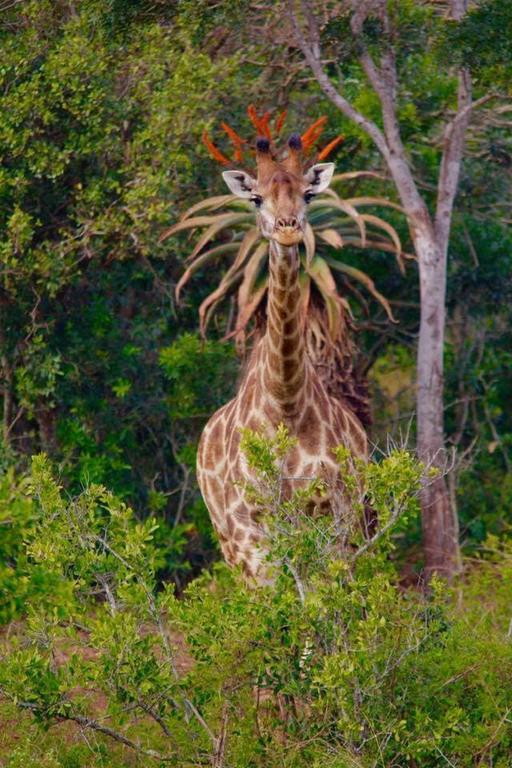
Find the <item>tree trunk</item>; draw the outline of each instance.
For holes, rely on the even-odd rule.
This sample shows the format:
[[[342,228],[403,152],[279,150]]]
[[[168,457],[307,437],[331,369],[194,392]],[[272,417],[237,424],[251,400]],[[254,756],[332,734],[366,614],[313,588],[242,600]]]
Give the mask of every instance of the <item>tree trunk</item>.
[[[437,477],[426,480],[422,492],[421,503],[426,579],[436,571],[450,579],[460,567],[458,540],[458,526],[443,473],[446,468],[444,448],[443,387],[443,358],[447,253],[453,209],[463,155],[464,139],[471,110],[478,102],[472,104],[470,72],[462,68],[458,73],[459,83],[456,116],[445,124],[443,150],[438,182],[435,216],[431,215],[416,183],[401,135],[397,104],[398,81],[394,50],[391,46],[385,50],[377,64],[361,37],[362,23],[377,6],[354,1],[351,31],[360,48],[359,61],[382,106],[383,130],[363,114],[335,88],[323,65],[320,44],[320,26],[315,16],[313,4],[302,0],[299,6],[305,22],[301,25],[294,0],[288,0],[288,9],[298,44],[324,93],[343,114],[366,132],[382,155],[391,173],[407,217],[419,264],[421,303],[420,335],[417,363],[417,444],[419,456],[426,465],[441,470]],[[466,10],[467,0],[450,0],[451,18],[461,19]],[[387,31],[393,30],[386,4],[379,3],[379,13]],[[486,94],[479,103],[491,98]]]
[[[3,440],[6,447],[10,445],[10,432],[12,420],[13,400],[13,372],[6,355],[2,359],[3,385]]]
[[[444,475],[447,468],[447,459],[444,447],[444,364],[445,307],[449,226],[436,230],[424,200],[420,196],[405,157],[405,152],[396,126],[391,120],[387,132],[389,144],[396,150],[387,160],[407,216],[419,266],[421,312],[417,364],[417,449],[420,460],[427,466],[438,470],[438,476],[425,479],[421,495],[421,512],[426,582],[436,572],[450,580],[460,568],[460,557],[458,537],[458,522],[455,517]]]
[[[39,436],[42,450],[51,456],[55,451],[57,443],[56,436],[56,415],[54,409],[41,403],[37,410],[36,417],[39,429]]]
[[[415,246],[419,261],[421,306],[420,330],[417,363],[417,445],[419,458],[426,466],[435,468],[439,475],[425,479],[421,495],[423,542],[425,558],[425,577],[428,582],[433,573],[443,574],[449,581],[459,568],[458,527],[454,518],[444,474],[447,468],[447,458],[444,448],[443,371],[446,277],[446,250],[438,245],[432,231],[422,231],[415,236]]]

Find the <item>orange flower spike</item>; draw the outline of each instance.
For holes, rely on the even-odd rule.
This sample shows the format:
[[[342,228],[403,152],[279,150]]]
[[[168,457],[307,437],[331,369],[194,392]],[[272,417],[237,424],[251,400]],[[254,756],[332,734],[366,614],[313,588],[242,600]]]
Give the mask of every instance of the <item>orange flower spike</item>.
[[[253,104],[252,104],[248,106],[247,111],[248,116],[257,132],[259,133],[259,121],[256,110]]]
[[[307,130],[306,133],[311,131],[312,132],[319,130],[323,130],[324,127],[328,119],[329,118],[325,115],[324,115],[320,117],[314,122],[312,124]]]
[[[221,126],[225,132],[228,136],[235,149],[234,154],[234,161],[237,163],[241,163],[243,158],[243,145],[246,141],[240,137],[238,133],[227,124],[221,121]]]
[[[316,123],[313,123],[302,135],[301,137],[303,145],[303,146],[308,145],[308,147],[313,133],[316,129]]]
[[[322,149],[318,155],[318,161],[323,161],[331,152],[336,146],[345,140],[345,135],[339,135],[329,143]]]
[[[238,133],[227,124],[225,122],[221,122],[221,126],[230,139],[233,144],[236,148],[241,148],[242,144],[246,141],[240,137]]]
[[[319,138],[321,134],[322,133],[317,131],[309,135],[307,139],[303,144],[304,148],[309,151],[315,144]]]
[[[276,122],[275,123],[275,130],[277,135],[279,135],[283,127],[287,114],[287,110],[283,110],[277,118]]]
[[[309,149],[315,142],[318,139],[322,132],[328,119],[327,116],[322,116],[316,121],[303,133],[301,137],[304,149]]]
[[[259,122],[259,131],[260,135],[272,141],[271,130],[270,132],[269,122],[271,114],[268,110],[260,119]]]
[[[306,138],[302,141],[307,145],[305,146],[311,147],[318,139],[322,133],[324,129],[324,124],[316,125],[310,127],[306,133]]]
[[[265,113],[261,118],[258,115],[254,106],[251,104],[247,109],[247,113],[258,135],[267,138],[271,141],[271,135],[269,126],[270,112]]]
[[[230,165],[231,161],[215,146],[209,137],[207,132],[208,131],[204,130],[202,136],[202,140],[204,144],[212,156],[215,160],[223,165]]]

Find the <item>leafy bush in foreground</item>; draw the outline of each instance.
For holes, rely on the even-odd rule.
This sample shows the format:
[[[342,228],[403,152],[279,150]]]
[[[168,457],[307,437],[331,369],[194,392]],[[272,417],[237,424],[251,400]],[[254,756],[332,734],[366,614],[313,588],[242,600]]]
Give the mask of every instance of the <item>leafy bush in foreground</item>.
[[[26,534],[26,579],[42,564],[55,589],[28,601],[26,627],[13,627],[5,638],[0,680],[5,718],[18,709],[19,743],[2,745],[9,768],[29,763],[47,766],[206,765],[240,768],[267,766],[340,768],[375,766],[507,765],[512,745],[510,680],[512,660],[507,599],[512,585],[512,554],[491,541],[492,557],[476,566],[456,596],[436,584],[428,597],[401,589],[389,556],[393,533],[415,510],[422,469],[403,451],[358,469],[362,477],[358,484],[347,475],[347,490],[355,499],[363,490],[379,514],[380,527],[367,542],[351,522],[343,551],[332,519],[302,514],[310,494],[322,492],[317,482],[287,502],[279,501],[280,463],[291,442],[284,429],[270,442],[250,432],[244,436],[244,450],[258,480],[246,492],[256,494],[274,514],[269,534],[272,561],[276,564],[273,585],[255,589],[247,587],[238,573],[220,565],[191,584],[181,600],[169,588],[158,589],[155,576],[158,560],[154,521],[137,522],[128,508],[100,486],[92,486],[71,502],[63,496],[44,457],[34,458],[31,484],[36,520]],[[38,729],[66,721],[86,736],[87,749],[59,726],[41,738]],[[339,460],[346,474],[351,459],[341,450]]]

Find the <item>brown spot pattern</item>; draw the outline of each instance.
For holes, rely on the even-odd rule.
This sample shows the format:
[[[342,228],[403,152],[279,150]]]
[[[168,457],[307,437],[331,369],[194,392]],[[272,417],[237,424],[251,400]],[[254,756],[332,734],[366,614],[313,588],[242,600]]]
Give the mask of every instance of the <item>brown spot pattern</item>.
[[[246,575],[259,577],[264,568],[260,546],[264,539],[263,528],[259,526],[261,511],[248,504],[243,494],[243,486],[249,479],[247,465],[240,451],[240,426],[272,434],[279,422],[284,422],[298,441],[297,446],[289,453],[282,493],[288,499],[294,489],[311,477],[325,477],[330,491],[326,498],[317,498],[311,506],[311,512],[337,507],[334,492],[339,485],[339,471],[333,459],[332,448],[339,444],[351,445],[361,456],[366,454],[366,437],[362,426],[346,405],[330,398],[310,361],[305,358],[302,310],[298,280],[298,260],[296,254],[278,249],[271,252],[269,298],[266,334],[256,344],[237,398],[222,408],[212,417],[203,434],[198,451],[198,480],[219,538],[224,556],[231,565],[240,562]],[[279,205],[286,199],[288,207],[293,204],[293,187],[286,182],[286,195],[279,186],[278,195]]]

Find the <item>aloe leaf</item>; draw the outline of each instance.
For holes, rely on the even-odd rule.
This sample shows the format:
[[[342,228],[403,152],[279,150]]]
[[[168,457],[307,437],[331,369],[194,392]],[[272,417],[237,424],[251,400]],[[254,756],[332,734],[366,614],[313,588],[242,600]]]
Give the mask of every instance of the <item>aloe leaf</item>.
[[[217,208],[241,200],[236,195],[228,194],[223,195],[214,196],[198,202],[185,211],[180,218],[180,222],[186,220],[199,211],[204,210],[214,210]]]
[[[200,329],[201,335],[205,336],[207,327],[211,317],[216,307],[223,298],[228,294],[230,290],[241,278],[243,273],[241,269],[236,272],[227,280],[224,278],[216,289],[206,297],[199,307]]]
[[[261,237],[259,229],[255,226],[248,230],[245,234],[241,243],[240,242],[238,253],[234,262],[231,268],[234,270],[239,268],[244,262],[254,245]]]
[[[315,250],[315,235],[312,226],[307,222],[304,232],[304,244],[306,252],[306,262],[309,266],[314,258]]]
[[[216,217],[216,219],[201,236],[198,240],[191,253],[186,259],[186,262],[193,260],[207,244],[210,241],[218,235],[221,230],[231,226],[234,224],[240,224],[246,221],[253,221],[252,217],[248,214],[234,213],[229,214],[223,214]]]
[[[363,205],[373,205],[392,208],[402,213],[405,211],[399,204],[382,197],[360,196],[359,197],[345,198],[345,201],[354,206]]]
[[[159,239],[159,243],[163,242],[164,240],[180,231],[204,227],[219,221],[220,217],[226,219],[234,215],[233,212],[222,214],[217,214],[209,216],[200,216],[178,222],[163,232]],[[238,215],[246,215],[244,214],[235,214]]]
[[[355,171],[351,172],[347,172],[339,174],[335,174],[332,178],[331,183],[335,183],[345,181],[361,178],[375,178],[386,181],[388,180],[386,176],[372,171]]]
[[[355,222],[359,229],[362,241],[364,242],[366,238],[366,230],[364,220],[355,207],[343,200],[332,190],[328,189],[323,193],[330,199],[328,203],[326,200],[313,201],[310,205],[312,207],[325,206],[330,204],[333,207],[337,208],[345,213]]]
[[[398,266],[403,275],[405,272],[405,268],[401,258],[402,248],[401,242],[397,232],[393,227],[381,218],[371,214],[362,214],[364,220],[374,224],[387,233],[395,246],[395,253]]]
[[[308,268],[308,273],[320,292],[327,309],[329,329],[330,337],[334,340],[338,334],[341,322],[341,308],[334,278],[328,264],[324,259],[316,256]]]
[[[377,289],[372,279],[364,272],[354,267],[341,262],[339,262],[332,258],[326,257],[325,260],[331,268],[344,273],[356,280],[365,286],[367,289],[381,305],[385,310],[390,320],[395,323],[397,322],[393,315],[391,307],[388,301]]]
[[[199,255],[192,264],[190,264],[183,274],[178,283],[175,290],[176,299],[179,303],[181,290],[194,274],[207,263],[219,256],[225,255],[233,251],[237,251],[239,248],[239,243],[227,243],[215,247]]]
[[[389,240],[366,239],[365,243],[363,244],[359,237],[355,237],[347,233],[344,238],[345,240],[345,245],[349,245],[355,247],[363,249],[372,249],[385,251],[396,255],[396,249],[395,245],[390,244]],[[402,251],[400,255],[402,259],[417,261],[417,257],[413,254]]]
[[[324,229],[317,232],[318,237],[322,239],[331,246],[336,249],[342,249],[344,245],[344,241],[339,232],[333,229]]]
[[[258,277],[262,265],[267,258],[269,245],[266,241],[262,241],[252,254],[243,271],[243,280],[240,286],[238,294],[238,303],[239,311],[243,311],[243,308],[248,301]]]
[[[268,276],[265,276],[256,282],[252,290],[247,296],[243,305],[239,305],[239,309],[236,328],[234,334],[238,346],[243,345],[245,338],[245,329],[256,311],[268,290]]]
[[[336,284],[330,268],[326,260],[318,256],[316,256],[307,270],[309,274],[315,281],[320,280],[325,290],[331,292],[336,290]]]

